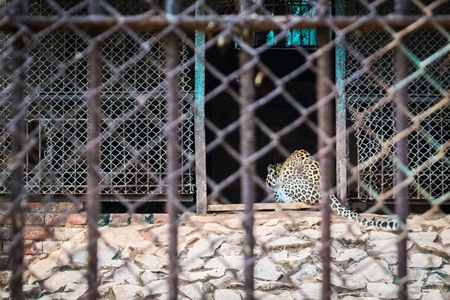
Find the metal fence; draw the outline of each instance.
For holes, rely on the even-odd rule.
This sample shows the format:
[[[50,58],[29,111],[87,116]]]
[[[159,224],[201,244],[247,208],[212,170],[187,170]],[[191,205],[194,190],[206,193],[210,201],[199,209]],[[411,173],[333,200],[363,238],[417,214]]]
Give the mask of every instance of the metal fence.
[[[377,57],[369,62],[372,74],[364,74],[347,85],[345,93],[348,101],[352,119],[356,121],[359,113],[368,113],[363,126],[371,129],[370,133],[362,128],[356,128],[357,162],[362,163],[381,151],[382,144],[386,142],[390,144],[391,152],[396,148],[392,139],[395,134],[395,107],[392,102],[385,104],[372,112],[370,108],[389,93],[382,85],[392,86],[395,82],[395,49],[390,49],[389,45],[392,41],[392,33],[385,31],[369,31],[362,34],[355,32],[349,34],[347,41],[360,55],[367,58],[373,55]],[[408,54],[409,60],[407,66],[408,74],[422,72],[422,68],[426,68],[426,76],[416,76],[409,81],[408,88],[409,98],[408,111],[415,116],[419,116],[424,112],[431,109],[442,100],[443,92],[448,90],[448,73],[445,66],[447,57],[443,55],[433,56],[448,45],[448,38],[439,27],[427,29],[417,29],[408,38]],[[448,114],[447,107],[435,111],[433,115],[426,115],[420,119],[420,126],[422,130],[415,130],[408,136],[408,154],[409,168],[413,170],[418,168],[436,153],[434,141],[442,146],[448,139],[445,133]],[[414,183],[410,186],[408,198],[414,200],[435,198],[446,193],[449,170],[446,160],[438,160],[432,165],[417,172],[414,176]],[[395,162],[388,158],[375,161],[366,168],[360,170],[360,181],[357,192],[352,196],[361,199],[372,197],[365,189],[362,182],[367,182],[380,195],[392,189],[395,184]],[[361,67],[360,59],[348,51],[346,58],[346,73],[354,75]],[[394,6],[392,2],[388,1],[376,7],[379,15],[387,15],[393,13]],[[348,13],[355,15],[366,14],[366,8],[358,3]],[[435,15],[448,14],[449,5],[440,5],[433,10]],[[419,6],[413,5],[406,11],[410,15],[420,16],[423,12]],[[420,62],[428,59],[426,66],[421,66]],[[376,54],[382,47],[387,49],[382,53]],[[423,5],[430,5],[432,1],[427,1]]]
[[[180,278],[186,253],[180,253],[180,243],[191,244],[204,239],[212,252],[201,256],[204,262],[217,255],[217,241],[201,234],[189,240],[179,239],[186,233],[180,213],[194,211],[198,213],[243,210],[240,252],[245,262],[242,272],[233,273],[246,299],[256,298],[255,272],[262,258],[275,259],[268,254],[275,246],[256,238],[255,209],[298,208],[302,205],[270,205],[273,199],[264,182],[268,165],[284,161],[295,149],[306,149],[320,161],[322,172],[322,188],[319,245],[321,297],[330,300],[334,291],[331,236],[337,237],[331,225],[329,192],[337,193],[342,203],[371,200],[385,213],[393,212],[383,202],[393,200],[396,216],[401,226],[396,240],[398,264],[395,268],[395,298],[407,299],[407,232],[405,227],[410,199],[438,207],[449,198],[448,123],[448,78],[450,6],[446,1],[301,1],[244,0],[240,1],[74,1],[30,0],[0,2],[0,192],[10,204],[3,214],[10,221],[11,237],[8,245],[12,271],[8,289],[13,299],[24,299],[24,278],[31,282],[28,266],[24,262],[25,215],[30,208],[27,199],[46,201],[45,195],[59,195],[62,200],[84,202],[87,218],[86,264],[74,266],[76,249],[62,248],[70,257],[67,264],[57,266],[50,273],[72,269],[85,275],[87,287],[86,298],[99,298],[99,287],[115,274],[103,272],[104,258],[96,253],[105,248],[118,250],[111,257],[128,250],[129,258],[138,255],[133,249],[117,249],[105,240],[104,231],[99,229],[101,200],[121,201],[132,214],[141,202],[165,199],[168,216],[165,232],[153,226],[145,231],[156,240],[168,240],[163,251],[146,255],[167,257],[167,266],[158,278],[169,284],[164,294],[176,300],[180,293]],[[199,298],[212,298],[203,283]],[[186,195],[195,200],[195,206],[182,205]],[[35,279],[51,295],[45,281],[49,276]],[[295,271],[295,267],[281,275],[286,282]],[[152,287],[140,296],[152,299]],[[125,266],[141,277],[128,260]],[[303,281],[289,288],[298,290]],[[286,218],[301,212],[285,213]],[[312,298],[305,293],[298,298]]]
[[[101,194],[113,193],[130,194],[163,193],[163,186],[158,185],[166,173],[166,152],[163,128],[166,124],[166,111],[167,88],[164,84],[165,76],[163,67],[166,63],[164,48],[165,39],[156,37],[150,33],[139,33],[113,32],[102,41],[101,58],[102,87],[101,96],[101,131],[104,137],[100,143]],[[34,87],[34,100],[27,103],[25,121],[27,137],[36,136],[37,141],[28,152],[25,162],[25,182],[27,190],[31,193],[46,194],[87,193],[87,164],[83,153],[88,134],[87,109],[85,105],[85,94],[88,89],[88,59],[86,53],[88,36],[67,32],[39,35],[26,50],[31,61],[25,73],[25,82],[30,87]],[[179,56],[180,64],[180,113],[184,116],[178,133],[183,146],[180,164],[184,165],[193,151],[192,126],[192,89],[189,85],[186,44],[182,43]],[[69,10],[71,15],[87,15],[86,6],[65,2],[55,7],[43,1],[30,1],[27,9],[30,16],[47,16],[57,14],[56,9]],[[8,193],[9,172],[6,166],[11,152],[11,142],[7,132],[3,132],[1,148],[2,159],[0,163],[2,167],[1,176],[4,180],[1,189],[2,193]],[[146,11],[145,3],[122,2],[109,7],[109,13],[135,15]],[[193,194],[193,171],[188,167],[180,178],[180,193]],[[6,72],[1,79],[1,88],[6,91],[10,76]],[[7,106],[3,106],[2,114],[8,122],[13,116]],[[4,54],[5,64],[12,58],[7,50]],[[2,45],[8,44],[8,36],[3,34]],[[136,108],[127,115],[122,114],[131,107]]]

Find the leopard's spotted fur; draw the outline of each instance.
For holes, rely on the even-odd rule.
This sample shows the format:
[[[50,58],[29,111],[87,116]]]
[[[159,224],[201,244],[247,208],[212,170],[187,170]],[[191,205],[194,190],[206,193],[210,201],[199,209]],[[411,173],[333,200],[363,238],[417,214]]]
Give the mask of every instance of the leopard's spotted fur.
[[[276,202],[301,202],[312,205],[316,203],[320,200],[321,180],[321,172],[319,162],[314,158],[305,150],[296,150],[288,157],[284,163],[280,163],[268,166],[268,173],[266,181],[267,187],[273,191],[273,197]],[[333,211],[340,216],[348,219],[352,219],[365,226],[374,226],[384,228],[391,230],[397,230],[399,224],[394,220],[386,220],[378,219],[370,220],[362,217],[358,214],[347,209],[342,205],[335,195],[331,194],[330,198],[331,202],[330,204]]]

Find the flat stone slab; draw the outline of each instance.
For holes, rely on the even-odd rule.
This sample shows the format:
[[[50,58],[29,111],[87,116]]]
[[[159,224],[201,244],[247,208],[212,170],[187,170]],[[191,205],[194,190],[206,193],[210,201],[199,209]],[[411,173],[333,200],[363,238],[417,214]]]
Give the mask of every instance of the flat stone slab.
[[[265,245],[268,249],[275,250],[283,249],[304,248],[312,244],[310,241],[304,241],[294,236],[282,237],[282,238],[270,236],[268,236],[269,238]]]
[[[419,253],[416,253],[411,255],[408,261],[408,266],[412,268],[437,268],[441,266],[443,262],[443,258],[436,255]]]
[[[270,281],[274,281],[276,280],[282,276],[282,272],[279,271],[277,265],[270,259],[266,257],[261,259],[256,262],[254,269],[254,277],[257,279],[267,280]]]
[[[207,262],[204,267],[208,269],[218,269],[216,268],[223,269],[244,269],[244,257],[242,256],[225,256],[223,257],[216,257]]]
[[[450,229],[444,229],[439,235],[439,237],[442,243],[442,245],[447,246],[449,246],[450,244]]]
[[[209,257],[214,255],[217,248],[225,241],[224,238],[215,234],[211,234],[206,237],[208,238],[201,239],[194,243],[186,255],[188,259],[194,257]]]

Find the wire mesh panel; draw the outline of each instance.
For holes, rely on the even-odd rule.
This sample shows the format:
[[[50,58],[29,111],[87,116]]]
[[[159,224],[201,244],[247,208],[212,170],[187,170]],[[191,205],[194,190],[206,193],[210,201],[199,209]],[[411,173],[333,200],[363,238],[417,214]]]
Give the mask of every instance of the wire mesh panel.
[[[433,16],[433,12],[446,11],[446,4],[414,2],[409,16],[402,0],[397,2],[264,0],[220,1],[62,1],[13,1],[0,8],[0,184],[0,248],[0,298],[81,299],[348,299],[370,297],[380,299],[432,298],[443,299],[448,295],[450,219],[439,210],[448,199],[449,98],[445,58],[449,51],[450,14]],[[375,200],[369,211],[358,213],[347,207],[346,196],[338,193],[341,185],[348,191],[355,180],[358,184],[356,197]],[[408,215],[409,198],[419,199],[433,207],[422,214]],[[155,209],[147,202],[161,199],[158,194],[165,193],[161,209]],[[184,194],[195,194],[197,202],[183,202]],[[119,206],[121,214],[107,209],[113,204]],[[395,197],[395,208],[383,201]],[[348,160],[346,146],[354,153]]]
[[[395,51],[388,45],[394,41],[394,37],[388,32],[372,31],[356,31],[346,37],[349,47],[346,58],[346,72],[348,78],[354,78],[346,86],[345,92],[350,108],[352,119],[355,123],[356,149],[351,149],[358,163],[363,163],[383,151],[383,157],[370,163],[359,169],[358,185],[356,193],[350,193],[351,197],[367,200],[390,191],[395,187],[396,162],[392,155],[395,151],[395,107],[391,101],[386,101],[390,94],[389,87],[395,82]],[[408,138],[408,167],[415,171],[414,179],[410,186],[408,198],[415,200],[437,198],[446,193],[449,180],[450,171],[447,159],[443,158],[433,162],[425,168],[418,168],[439,152],[439,145],[445,144],[449,137],[443,132],[448,132],[448,110],[446,105],[438,108],[436,106],[446,94],[449,87],[448,56],[446,49],[448,45],[448,35],[438,28],[418,30],[408,37],[408,72],[415,75],[408,85],[410,118],[421,123],[408,125],[415,127]],[[377,7],[379,15],[387,15],[393,12],[394,3],[389,1]],[[352,14],[359,15],[367,13],[367,9],[361,4],[356,2]],[[439,7],[433,12],[437,15],[448,14],[450,6],[446,4]],[[409,15],[419,15],[422,11],[416,6],[411,6]],[[361,60],[365,60],[369,72],[358,74],[362,67]],[[394,192],[387,198],[395,198]],[[445,52],[436,56],[437,51]],[[432,110],[432,114],[425,113]],[[423,72],[424,76],[418,75]]]
[[[101,192],[105,194],[114,193],[129,194],[164,193],[165,186],[160,184],[167,175],[165,141],[167,87],[164,86],[166,57],[163,48],[166,40],[149,33],[140,34],[132,32],[111,32],[102,42],[102,114],[101,129],[103,133],[101,144],[101,161],[100,166],[102,173]],[[84,93],[87,89],[88,62],[86,54],[88,46],[88,36],[78,33],[49,33],[39,37],[28,50],[30,61],[26,74],[30,100],[26,108],[27,135],[37,139],[25,159],[25,181],[28,192],[57,194],[66,193],[86,193],[87,177],[86,149],[88,124]],[[186,68],[187,56],[186,44],[182,44],[179,57],[182,64],[180,68],[180,88],[182,123],[179,134],[179,140],[183,147],[179,162],[185,168],[180,179],[179,193],[193,194],[193,172],[187,159],[193,152],[193,132],[192,95]],[[50,5],[45,1],[29,1],[29,16],[45,16],[54,14],[61,10],[76,16],[87,15],[87,6],[80,1],[63,1],[57,5]],[[104,8],[112,14],[134,15],[143,12],[154,13],[144,1],[120,1]],[[2,164],[0,192],[7,193],[10,179],[6,162],[11,150],[6,132],[1,144]],[[12,118],[6,101],[2,106],[2,114],[7,122]],[[7,88],[8,78],[2,76],[1,88]],[[4,49],[8,42],[8,35],[3,35],[2,44]],[[4,64],[8,64],[9,56],[3,56]]]

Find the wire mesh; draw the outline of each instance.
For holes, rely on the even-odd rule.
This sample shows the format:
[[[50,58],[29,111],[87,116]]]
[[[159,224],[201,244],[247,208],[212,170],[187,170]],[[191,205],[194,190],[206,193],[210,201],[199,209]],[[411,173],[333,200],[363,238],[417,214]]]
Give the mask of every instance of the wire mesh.
[[[0,239],[0,298],[83,299],[351,299],[367,297],[382,299],[429,298],[444,299],[448,296],[450,218],[439,211],[448,200],[448,111],[447,63],[450,21],[448,3],[438,1],[412,2],[406,14],[403,1],[174,1],[87,1],[0,1]],[[340,205],[373,199],[374,207],[359,215]],[[100,212],[106,195],[120,206],[124,213]],[[412,199],[432,207],[423,214],[407,215]],[[159,215],[144,203],[161,199],[167,212]],[[308,151],[307,162],[291,155],[299,149]],[[195,197],[195,202],[181,202],[185,194]],[[385,203],[389,199],[395,199],[395,211]],[[382,218],[368,213],[383,212]],[[340,184],[349,192],[341,194]]]
[[[155,38],[154,34],[140,34],[132,32],[112,32],[102,41],[102,114],[101,171],[103,175],[101,193],[140,194],[163,194],[164,186],[159,183],[167,175],[164,134],[167,89],[164,85],[165,76],[164,69],[167,59],[162,48],[165,43],[165,38]],[[75,33],[52,33],[40,35],[27,50],[30,62],[26,74],[30,95],[34,100],[27,104],[26,127],[27,135],[37,139],[26,157],[25,172],[25,183],[29,193],[44,194],[85,194],[87,190],[87,163],[84,155],[88,133],[87,110],[84,97],[88,82],[87,67],[88,36]],[[183,153],[180,157],[180,166],[189,165],[188,158],[193,152],[193,138],[192,89],[189,84],[186,43],[182,43],[180,51],[180,112],[183,116],[178,138],[183,145]],[[80,16],[87,14],[87,6],[77,2],[62,2],[60,6],[52,6],[43,1],[30,1],[29,12],[31,16],[48,16],[60,10],[68,10],[71,15]],[[10,175],[6,164],[11,152],[10,140],[7,133],[3,133],[1,171],[2,184],[0,192],[7,194]],[[118,14],[132,15],[147,11],[147,6],[143,1],[118,2],[108,8]],[[188,166],[181,176],[179,191],[184,194],[193,194],[193,171]],[[2,107],[2,114],[7,122],[13,117],[6,102]],[[8,86],[8,76],[5,72],[0,83],[3,90]],[[8,37],[3,34],[2,45],[4,50],[8,44]],[[4,55],[4,64],[8,65],[9,55]],[[135,111],[123,113],[134,107]]]
[[[373,197],[371,193],[383,194],[393,189],[395,185],[396,162],[390,156],[395,150],[395,143],[392,139],[395,134],[395,107],[392,102],[387,101],[373,109],[374,105],[390,93],[386,87],[393,86],[395,79],[395,49],[388,46],[394,39],[390,32],[369,31],[365,32],[356,31],[347,36],[348,45],[354,50],[348,52],[346,59],[346,71],[349,76],[358,72],[362,66],[360,61],[365,59],[371,72],[363,74],[348,84],[345,92],[348,98],[352,118],[355,122],[361,114],[365,114],[364,120],[356,125],[356,148],[351,155],[357,156],[357,162],[362,163],[379,153],[387,142],[390,150],[385,157],[374,162],[359,170],[359,181],[357,190],[350,194],[350,197],[367,200]],[[430,109],[442,100],[443,92],[448,89],[447,54],[439,56],[422,66],[419,62],[427,61],[437,52],[445,49],[448,42],[448,35],[437,28],[427,30],[419,29],[409,36],[408,51],[408,73],[412,74],[423,69],[427,76],[418,76],[408,83],[409,103],[408,108],[411,119]],[[415,169],[436,154],[436,145],[443,145],[449,138],[445,135],[447,114],[446,108],[441,108],[432,115],[428,115],[421,120],[420,128],[415,128],[408,138],[408,160],[410,169]],[[436,198],[445,193],[449,174],[448,163],[444,159],[436,161],[433,165],[414,174],[414,183],[410,185],[408,197],[413,200],[428,198]],[[386,15],[393,13],[394,5],[393,1],[388,1],[377,7],[378,15]],[[367,13],[367,9],[360,2],[353,7],[352,14],[359,15]],[[450,7],[443,5],[435,9],[434,14],[439,15],[447,14]],[[409,10],[409,15],[419,15],[423,12],[414,4]],[[373,188],[372,192],[366,190],[365,182]],[[433,1],[423,2],[423,6],[429,4]],[[396,193],[391,193],[390,198],[394,198]]]

